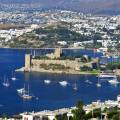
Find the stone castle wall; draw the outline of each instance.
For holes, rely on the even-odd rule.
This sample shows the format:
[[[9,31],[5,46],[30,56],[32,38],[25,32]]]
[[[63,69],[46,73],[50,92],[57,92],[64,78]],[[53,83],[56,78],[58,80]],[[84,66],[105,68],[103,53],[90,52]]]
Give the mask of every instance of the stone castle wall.
[[[26,54],[25,57],[25,71],[30,71],[31,63],[31,56],[28,54]]]
[[[43,64],[49,65],[50,64],[57,64],[64,65],[66,67],[70,67],[72,69],[79,69],[80,67],[80,63],[76,61],[68,60],[38,60],[32,59],[31,63],[33,67],[40,68],[40,65]]]

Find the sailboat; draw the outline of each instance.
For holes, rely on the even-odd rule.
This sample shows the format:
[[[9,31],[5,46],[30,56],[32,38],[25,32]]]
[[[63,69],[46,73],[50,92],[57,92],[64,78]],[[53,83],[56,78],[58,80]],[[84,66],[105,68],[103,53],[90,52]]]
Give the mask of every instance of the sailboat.
[[[8,77],[7,80],[4,76],[4,80],[3,85],[5,87],[9,87],[10,85],[9,80],[8,82]]]
[[[98,83],[96,85],[97,87],[101,87],[101,85],[99,81],[99,76],[98,78]]]
[[[114,85],[119,84],[119,80],[118,82],[117,77],[115,77],[107,82],[109,82],[109,83]]]
[[[16,81],[17,80],[15,76],[15,74],[16,73],[12,72],[12,76],[11,80],[14,81]]]
[[[24,91],[22,95],[20,96],[25,100],[31,100],[33,98],[32,94],[31,96],[29,90],[29,86],[28,84],[28,88],[27,91],[25,87],[24,86]]]
[[[78,89],[76,82],[73,87],[73,88],[76,92]]]
[[[24,94],[26,92],[25,89],[25,85],[24,83],[24,87],[19,89],[17,89],[17,91],[20,96]]]
[[[78,87],[75,79],[75,85],[74,83],[73,88],[76,92],[78,89]]]

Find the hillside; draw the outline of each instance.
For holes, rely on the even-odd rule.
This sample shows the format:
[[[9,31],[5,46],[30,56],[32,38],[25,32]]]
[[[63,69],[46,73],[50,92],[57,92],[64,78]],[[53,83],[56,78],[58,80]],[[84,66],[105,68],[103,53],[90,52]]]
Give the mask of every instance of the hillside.
[[[51,47],[49,48],[53,47],[69,47],[76,41],[85,41],[90,39],[90,37],[89,36],[85,36],[70,30],[69,29],[69,24],[63,24],[65,25],[59,23],[59,25],[57,24],[58,25],[45,26],[47,27],[37,29],[29,33],[26,33],[21,36],[18,37],[14,39],[10,42],[7,43],[9,44],[6,44],[13,48],[36,48]],[[67,42],[67,45],[65,46],[63,44],[63,46],[58,43],[58,41],[63,41]]]
[[[31,4],[35,4],[35,6],[37,2],[37,7],[40,6],[38,7],[47,8],[57,8],[55,7],[63,9],[74,10],[87,13],[89,12],[92,13],[106,13],[110,14],[109,13],[113,14],[120,13],[120,0],[0,0],[0,3],[3,4],[3,3],[6,4],[29,4],[27,5]]]

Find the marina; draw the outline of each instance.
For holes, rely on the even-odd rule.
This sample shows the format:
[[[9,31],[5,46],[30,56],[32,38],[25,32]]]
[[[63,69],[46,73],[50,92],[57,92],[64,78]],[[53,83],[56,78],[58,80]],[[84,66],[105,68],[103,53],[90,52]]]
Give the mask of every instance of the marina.
[[[0,96],[2,96],[0,100],[0,104],[2,105],[0,108],[1,113],[0,114],[4,113],[10,115],[21,113],[27,111],[34,111],[36,112],[46,110],[53,110],[66,107],[70,107],[75,105],[76,101],[80,100],[84,101],[85,104],[89,104],[93,101],[99,100],[103,101],[107,99],[114,100],[115,100],[117,95],[120,94],[119,89],[120,91],[120,83],[115,86],[108,82],[109,78],[107,81],[100,80],[101,87],[97,87],[96,85],[98,82],[98,77],[94,75],[85,75],[63,74],[56,74],[46,73],[32,72],[28,73],[20,72],[15,72],[15,78],[18,80],[14,81],[11,78],[13,77],[12,72],[16,70],[15,69],[19,68],[24,65],[24,57],[27,51],[28,50],[18,50],[0,49],[0,67],[1,65],[0,74],[1,79],[0,90]],[[27,100],[22,98],[19,94],[24,94],[25,90],[24,88],[24,84],[29,84],[29,93],[32,93],[33,97],[32,99]],[[7,79],[8,78],[10,86],[6,89],[3,85],[4,77],[5,75]],[[71,52],[68,51],[66,54],[70,55],[74,54],[76,55],[81,52],[76,50]],[[89,51],[81,51],[82,54],[87,54],[91,56],[93,55],[93,53]],[[62,86],[60,83],[58,82],[62,82]],[[119,81],[119,78],[116,79]],[[28,90],[28,87],[25,88]]]

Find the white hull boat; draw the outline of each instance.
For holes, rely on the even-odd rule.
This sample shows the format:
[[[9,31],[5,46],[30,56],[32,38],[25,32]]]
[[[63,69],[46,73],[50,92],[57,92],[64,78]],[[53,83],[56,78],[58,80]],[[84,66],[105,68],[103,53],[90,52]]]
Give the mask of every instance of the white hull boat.
[[[49,80],[44,80],[45,85],[46,84],[50,84],[52,82]]]
[[[14,77],[11,78],[12,81],[16,81],[17,79]]]
[[[117,79],[113,79],[108,81],[109,83],[114,85],[119,84],[119,81],[115,80]]]
[[[8,87],[11,85],[8,83],[3,83],[3,86]]]
[[[8,77],[7,80],[4,76],[4,80],[3,85],[5,87],[9,87],[10,85],[9,80],[8,82]]]
[[[23,88],[17,90],[18,94],[23,95],[25,93],[25,89]]]
[[[68,85],[67,81],[62,81],[58,83],[60,84],[60,85],[65,87],[66,86]]]
[[[102,78],[112,78],[117,76],[114,75],[102,74],[101,74],[97,77]]]
[[[101,87],[101,84],[99,83],[96,84],[97,87]]]

